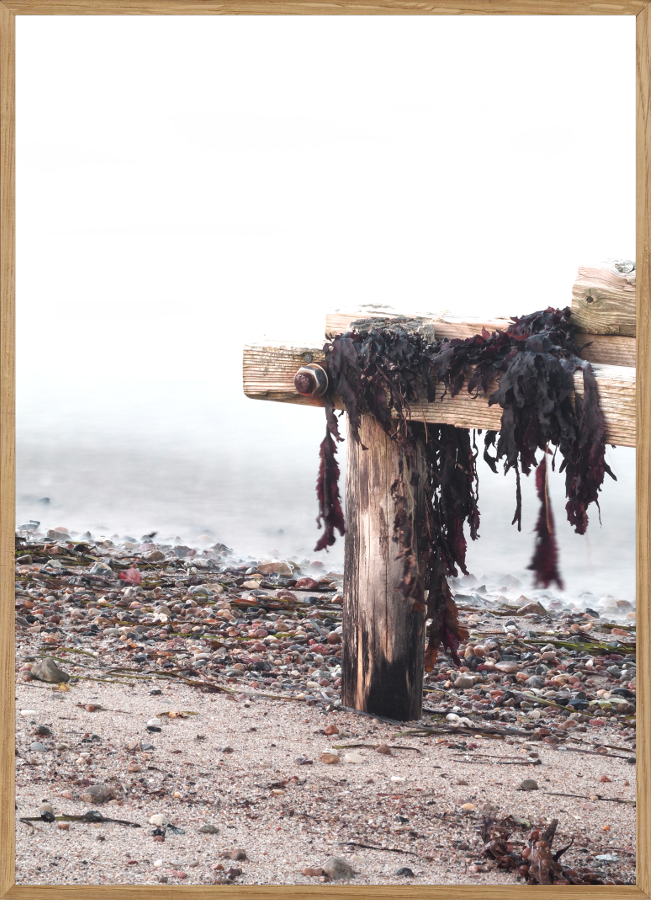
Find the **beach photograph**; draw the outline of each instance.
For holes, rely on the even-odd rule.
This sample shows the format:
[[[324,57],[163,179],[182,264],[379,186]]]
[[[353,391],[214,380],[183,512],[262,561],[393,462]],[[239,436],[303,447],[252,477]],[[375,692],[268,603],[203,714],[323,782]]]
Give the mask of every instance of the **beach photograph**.
[[[15,881],[17,885],[634,885],[636,872],[636,450],[635,17],[23,16],[16,23],[16,160]]]

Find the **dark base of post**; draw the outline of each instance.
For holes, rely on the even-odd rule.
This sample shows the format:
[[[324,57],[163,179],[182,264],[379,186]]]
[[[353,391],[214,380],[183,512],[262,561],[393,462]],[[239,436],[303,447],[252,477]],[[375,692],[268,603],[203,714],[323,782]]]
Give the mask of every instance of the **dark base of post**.
[[[366,451],[349,439],[347,446],[346,524],[343,630],[342,702],[346,706],[403,722],[421,718],[425,632],[425,614],[414,612],[410,601],[405,600],[396,590],[402,575],[402,561],[396,559],[399,549],[392,536],[395,506],[390,489],[398,473],[398,453],[395,443],[390,440],[371,416],[363,416],[359,434]],[[411,516],[417,516],[418,498],[413,498]]]

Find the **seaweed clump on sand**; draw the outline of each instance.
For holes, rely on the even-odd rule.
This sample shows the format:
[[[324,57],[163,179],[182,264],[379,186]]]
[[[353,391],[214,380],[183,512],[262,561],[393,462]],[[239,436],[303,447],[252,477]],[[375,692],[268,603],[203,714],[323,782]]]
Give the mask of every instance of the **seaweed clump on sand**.
[[[334,394],[339,395],[348,414],[352,439],[360,443],[360,415],[371,414],[399,449],[399,474],[391,489],[396,505],[394,535],[404,567],[398,590],[431,620],[424,666],[431,671],[441,644],[458,665],[457,648],[468,635],[460,623],[446,577],[466,572],[466,524],[472,541],[479,535],[476,434],[450,425],[416,422],[423,400],[435,403],[437,386],[443,384],[443,395],[457,396],[466,384],[471,396],[487,396],[489,405],[498,404],[502,410],[500,431],[485,432],[483,457],[495,473],[500,462],[505,473],[513,469],[516,476],[516,502],[513,522],[521,530],[521,477],[537,467],[537,488],[541,502],[536,548],[531,565],[537,585],[562,584],[558,570],[558,554],[547,488],[547,456],[550,443],[561,456],[560,470],[565,472],[567,518],[578,534],[585,534],[588,522],[587,508],[597,500],[606,473],[615,477],[605,461],[604,424],[594,372],[589,362],[579,358],[570,323],[570,309],[549,309],[513,319],[508,328],[463,339],[430,340],[425,334],[396,325],[372,327],[339,335],[324,347],[329,384],[325,399],[327,433],[321,445],[317,492],[323,531],[315,549],[321,550],[335,543],[335,528],[343,535],[346,528],[339,498],[336,442],[341,440],[334,408]],[[423,477],[426,502],[418,536],[414,535],[405,499]],[[583,398],[574,391],[574,372],[583,372]]]
[[[479,829],[484,845],[483,855],[496,864],[497,868],[514,869],[528,884],[549,885],[556,884],[591,885],[624,884],[620,879],[605,879],[599,874],[587,866],[569,867],[560,862],[561,857],[573,846],[573,839],[564,847],[552,852],[552,847],[558,824],[558,819],[554,819],[544,828],[531,830],[524,844],[520,841],[513,841],[511,837],[512,828],[508,817],[500,823],[496,823],[489,817],[485,816]]]

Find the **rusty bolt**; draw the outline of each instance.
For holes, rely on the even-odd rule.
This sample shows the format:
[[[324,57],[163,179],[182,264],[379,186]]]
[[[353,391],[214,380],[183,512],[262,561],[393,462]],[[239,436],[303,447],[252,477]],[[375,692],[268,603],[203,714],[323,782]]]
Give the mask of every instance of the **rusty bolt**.
[[[328,379],[327,374],[323,368],[316,364],[312,363],[299,369],[294,378],[294,384],[297,392],[304,396],[319,398],[324,395],[327,389],[328,385]]]

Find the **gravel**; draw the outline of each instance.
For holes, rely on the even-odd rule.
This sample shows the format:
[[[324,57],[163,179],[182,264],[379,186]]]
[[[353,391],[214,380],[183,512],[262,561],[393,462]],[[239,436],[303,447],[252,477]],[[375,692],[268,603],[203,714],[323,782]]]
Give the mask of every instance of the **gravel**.
[[[21,534],[17,554],[16,816],[16,882],[26,884],[312,884],[327,880],[327,860],[340,860],[354,872],[350,884],[464,884],[514,884],[518,877],[486,861],[477,828],[484,814],[540,825],[558,817],[558,847],[575,840],[563,859],[567,865],[589,865],[605,877],[634,882],[635,812],[635,700],[634,613],[624,600],[589,598],[592,613],[541,591],[527,591],[510,575],[501,584],[478,586],[470,580],[449,580],[469,633],[460,672],[443,655],[425,681],[424,718],[406,727],[341,708],[341,576],[308,561],[242,563],[220,544],[206,551],[133,540],[71,540],[54,532]],[[20,822],[20,817],[35,817],[46,800],[57,815],[82,815],[101,805],[101,815],[141,826],[86,821]]]

